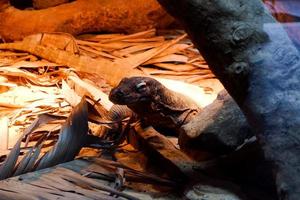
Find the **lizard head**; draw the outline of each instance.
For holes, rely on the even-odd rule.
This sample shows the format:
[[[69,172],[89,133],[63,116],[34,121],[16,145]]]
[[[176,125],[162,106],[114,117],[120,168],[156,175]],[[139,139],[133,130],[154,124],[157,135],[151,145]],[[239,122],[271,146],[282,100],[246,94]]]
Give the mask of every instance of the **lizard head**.
[[[158,81],[152,78],[146,77],[132,77],[128,78],[123,78],[120,83],[116,87],[112,89],[109,95],[109,98],[113,103],[123,105],[130,105],[138,103],[147,102],[151,101],[151,100],[153,96],[156,92],[155,92]]]

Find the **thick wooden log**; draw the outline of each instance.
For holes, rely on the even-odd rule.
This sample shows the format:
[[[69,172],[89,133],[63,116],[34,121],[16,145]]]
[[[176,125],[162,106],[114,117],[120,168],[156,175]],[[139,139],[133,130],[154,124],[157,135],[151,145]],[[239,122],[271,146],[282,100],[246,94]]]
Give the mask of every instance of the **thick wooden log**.
[[[61,4],[69,2],[71,0],[35,0],[31,1],[33,2],[33,7],[36,9],[43,9],[51,7],[57,6]]]
[[[56,6],[65,3],[70,2],[70,0],[1,0],[0,2],[1,4],[1,1],[6,1],[7,4],[9,1],[9,4],[19,9],[33,8],[36,9],[43,9]]]
[[[264,155],[272,164],[277,183],[278,198],[288,200],[298,200],[300,195],[300,100],[300,78],[300,57],[298,52],[280,24],[276,22],[266,9],[261,0],[233,0],[229,1],[219,0],[179,0],[175,1],[169,0],[158,0],[166,9],[183,24],[193,41],[201,52],[213,71],[240,107],[253,128],[264,151]]]
[[[193,168],[198,164],[191,159],[185,154],[174,146],[174,144],[164,136],[159,133],[152,127],[148,127],[144,128],[139,124],[138,124],[133,128],[137,134],[138,140],[140,144],[138,145],[142,146],[144,151],[148,151],[148,155],[149,154],[161,160],[160,162],[164,163],[163,165],[167,170],[170,176],[175,176],[178,180],[182,178],[181,182],[192,173],[194,177]]]
[[[126,1],[122,0],[113,0],[109,1],[97,0],[78,0],[72,2],[59,5],[58,6],[40,10],[19,10],[12,6],[0,10],[0,36],[7,41],[12,40],[20,40],[24,37],[35,33],[46,32],[66,32],[75,35],[82,33],[95,32],[126,32],[124,33],[135,32],[146,30],[153,28],[165,28],[175,20],[167,14],[155,0],[130,0]]]
[[[204,152],[208,152],[217,156],[228,154],[236,150],[239,146],[243,145],[246,140],[254,137],[253,131],[247,122],[245,117],[237,105],[228,93],[224,89],[214,102],[207,106],[196,116],[188,123],[183,126],[180,134],[179,141],[180,148],[195,159]]]
[[[196,116],[191,122],[183,126],[183,130],[180,134],[179,143],[180,149],[195,159],[199,160],[205,151],[213,155],[213,159],[209,161],[205,161],[199,162],[203,165],[200,167],[208,175],[212,177],[221,177],[224,179],[234,180],[250,198],[251,199],[260,199],[264,200],[276,198],[275,182],[272,176],[269,163],[264,158],[260,147],[253,132],[244,115],[232,98],[224,89],[218,95],[217,99],[212,103],[204,108],[201,113]]]

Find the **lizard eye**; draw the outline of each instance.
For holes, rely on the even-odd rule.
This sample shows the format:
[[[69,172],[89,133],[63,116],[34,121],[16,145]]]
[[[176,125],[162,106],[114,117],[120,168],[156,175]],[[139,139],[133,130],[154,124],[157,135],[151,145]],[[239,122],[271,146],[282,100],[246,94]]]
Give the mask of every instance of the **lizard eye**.
[[[145,90],[147,85],[146,84],[145,82],[140,82],[140,83],[136,85],[136,90],[139,92],[141,92]]]

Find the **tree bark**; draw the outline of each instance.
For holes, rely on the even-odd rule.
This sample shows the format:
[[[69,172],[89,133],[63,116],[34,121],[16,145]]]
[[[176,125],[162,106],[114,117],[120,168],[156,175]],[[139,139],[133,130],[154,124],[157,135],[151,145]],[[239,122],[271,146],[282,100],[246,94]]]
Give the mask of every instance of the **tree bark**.
[[[175,1],[169,0],[158,0],[162,5],[176,18],[182,23],[213,71],[243,111],[249,123],[254,129],[265,156],[272,164],[277,184],[278,199],[298,200],[300,195],[300,95],[299,91],[300,87],[300,56],[282,27],[269,13],[260,0],[209,0],[179,0]]]

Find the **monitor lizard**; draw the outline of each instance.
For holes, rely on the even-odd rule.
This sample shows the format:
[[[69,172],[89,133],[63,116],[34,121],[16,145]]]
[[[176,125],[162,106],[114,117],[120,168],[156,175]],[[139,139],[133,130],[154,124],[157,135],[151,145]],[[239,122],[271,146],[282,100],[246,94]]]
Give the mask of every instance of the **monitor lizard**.
[[[178,131],[182,126],[190,121],[196,114],[200,112],[201,108],[189,98],[183,95],[166,88],[163,84],[153,78],[140,76],[136,76],[128,78],[123,78],[117,86],[110,91],[109,98],[114,104],[125,105],[135,113],[148,125],[150,125],[157,129],[169,130],[174,133],[178,133]]]

